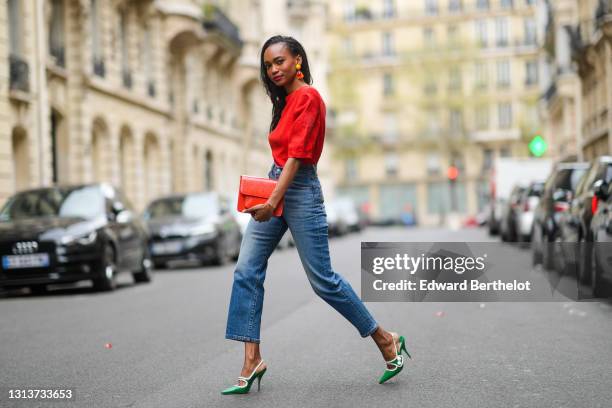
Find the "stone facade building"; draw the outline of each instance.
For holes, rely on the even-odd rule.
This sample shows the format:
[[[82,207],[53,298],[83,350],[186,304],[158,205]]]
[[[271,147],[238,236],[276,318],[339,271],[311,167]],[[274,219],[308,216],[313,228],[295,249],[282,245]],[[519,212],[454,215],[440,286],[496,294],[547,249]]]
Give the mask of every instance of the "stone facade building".
[[[589,160],[597,156],[612,153],[612,0],[557,0],[555,1],[542,1],[546,11],[546,38],[544,48],[548,56],[548,68],[551,80],[543,98],[543,116],[545,120],[546,137],[553,148],[552,157],[557,160]]]
[[[240,174],[266,175],[272,161],[267,136],[272,107],[259,81],[259,50],[266,34],[289,26],[286,15],[281,26],[273,17],[269,3],[256,0],[236,0],[211,2],[192,0],[6,0],[0,7],[0,57],[0,203],[17,190],[47,185],[107,181],[121,187],[139,210],[152,199],[168,193],[207,190],[224,191],[232,198],[237,188]]]
[[[334,102],[336,151],[340,160],[334,161],[339,191],[350,195],[360,202],[369,205],[373,218],[383,222],[398,222],[406,213],[413,213],[421,224],[441,224],[449,214],[468,215],[481,211],[486,203],[491,168],[497,157],[524,157],[528,155],[528,142],[540,132],[537,106],[541,90],[541,50],[538,43],[535,0],[464,0],[374,1],[345,0],[330,2],[330,67],[329,88]],[[454,183],[449,180],[448,172],[451,168],[459,171]]]

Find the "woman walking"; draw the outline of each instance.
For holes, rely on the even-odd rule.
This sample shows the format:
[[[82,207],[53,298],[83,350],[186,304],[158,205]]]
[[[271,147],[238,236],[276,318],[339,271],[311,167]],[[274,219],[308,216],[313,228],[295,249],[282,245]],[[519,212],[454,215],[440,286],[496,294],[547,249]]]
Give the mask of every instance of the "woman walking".
[[[381,352],[387,366],[378,382],[383,383],[400,372],[404,363],[402,351],[407,354],[403,336],[384,330],[373,318],[347,281],[332,270],[328,245],[328,230],[322,192],[316,170],[316,165],[322,152],[325,130],[325,104],[312,83],[307,56],[301,44],[291,37],[275,36],[266,41],[261,50],[261,79],[273,105],[273,116],[268,137],[274,162],[267,177],[279,181],[267,202],[244,210],[252,216],[242,241],[239,258],[236,264],[225,338],[245,342],[244,362],[237,384],[222,391],[222,394],[247,394],[256,379],[259,384],[267,368],[260,354],[260,325],[263,303],[264,283],[268,259],[286,230],[290,229],[306,274],[315,293],[345,317],[359,332],[362,337],[371,336]],[[284,197],[283,215],[279,217],[273,216],[273,211]]]

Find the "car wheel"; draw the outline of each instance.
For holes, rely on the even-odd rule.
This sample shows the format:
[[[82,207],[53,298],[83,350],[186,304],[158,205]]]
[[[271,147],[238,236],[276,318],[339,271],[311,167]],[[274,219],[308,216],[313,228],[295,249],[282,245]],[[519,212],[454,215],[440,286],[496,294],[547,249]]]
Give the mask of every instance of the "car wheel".
[[[601,276],[602,274],[602,270],[597,259],[596,247],[593,243],[591,254],[591,283],[592,293],[594,297],[606,297],[606,291],[604,286],[604,282]]]
[[[111,291],[116,289],[116,276],[117,272],[115,252],[113,248],[110,244],[107,244],[104,249],[102,261],[101,260],[98,272],[98,277],[94,281],[94,289],[100,291]]]
[[[222,266],[229,262],[229,260],[230,256],[229,256],[227,248],[226,248],[220,243],[219,243],[216,248],[216,252],[214,257],[213,260],[213,265],[220,266]],[[219,242],[221,241],[220,239]]]
[[[553,260],[553,250],[554,244],[550,240],[548,234],[542,232],[542,252],[541,250],[542,258],[542,262],[543,268],[549,270],[556,269]]]
[[[152,281],[152,269],[151,271],[152,262],[148,253],[148,251],[144,251],[139,270],[132,273],[133,279],[135,283],[147,283]]]

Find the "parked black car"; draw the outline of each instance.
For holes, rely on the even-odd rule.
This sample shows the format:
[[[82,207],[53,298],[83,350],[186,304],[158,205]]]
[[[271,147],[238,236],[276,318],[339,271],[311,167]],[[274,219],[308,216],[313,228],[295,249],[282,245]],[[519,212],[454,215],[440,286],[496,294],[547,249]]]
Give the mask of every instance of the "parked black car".
[[[577,187],[575,196],[572,201],[569,210],[563,214],[560,221],[561,239],[562,244],[552,247],[559,250],[559,264],[555,266],[561,274],[577,269],[578,279],[584,283],[590,283],[591,277],[591,248],[593,240],[593,233],[591,229],[591,222],[593,214],[597,209],[600,200],[594,193],[604,182],[608,184],[612,181],[612,156],[601,156],[592,161],[588,171],[581,179]]]
[[[609,292],[612,282],[612,183],[601,182],[595,190],[595,194],[599,201],[591,222],[591,228],[593,235],[593,241],[591,257],[591,286],[594,296],[599,297],[606,296]]]
[[[545,183],[544,189],[534,215],[532,238],[532,259],[534,265],[542,263],[545,268],[553,269],[552,244],[559,240],[560,234],[559,225],[561,214],[569,210],[571,200],[576,190],[578,183],[589,167],[589,162],[574,162],[572,163],[558,163]]]
[[[29,287],[32,292],[44,292],[49,284],[73,282],[90,279],[97,290],[113,290],[116,286],[115,278],[119,272],[130,271],[136,282],[149,282],[151,278],[151,262],[147,247],[146,231],[121,191],[105,183],[71,186],[60,186],[22,191],[10,197],[0,212],[0,256],[2,261],[0,271],[0,287]]]
[[[519,207],[521,198],[526,188],[525,186],[517,185],[513,187],[508,200],[503,206],[500,224],[500,234],[503,242],[504,241],[516,242],[518,237],[517,232],[517,224],[516,224],[518,208]]]
[[[228,199],[214,192],[175,195],[161,198],[150,203],[143,215],[150,233],[150,241],[149,246],[154,265],[159,268],[165,267],[167,262],[177,260],[196,260],[203,263],[210,262],[219,265],[223,264],[231,258],[237,259],[241,244],[242,236],[239,224],[230,210]]]

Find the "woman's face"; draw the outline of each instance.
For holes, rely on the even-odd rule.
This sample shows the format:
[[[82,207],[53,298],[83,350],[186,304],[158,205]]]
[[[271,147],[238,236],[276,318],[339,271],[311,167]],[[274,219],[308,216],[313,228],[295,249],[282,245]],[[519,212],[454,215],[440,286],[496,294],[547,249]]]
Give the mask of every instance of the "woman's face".
[[[293,57],[284,43],[281,42],[270,45],[264,52],[264,63],[268,77],[275,85],[284,87],[292,83],[295,78],[297,71],[295,67],[296,64],[301,64],[301,56]]]

